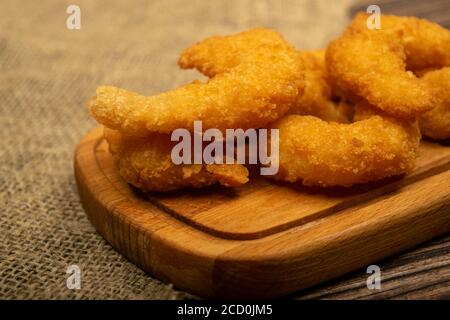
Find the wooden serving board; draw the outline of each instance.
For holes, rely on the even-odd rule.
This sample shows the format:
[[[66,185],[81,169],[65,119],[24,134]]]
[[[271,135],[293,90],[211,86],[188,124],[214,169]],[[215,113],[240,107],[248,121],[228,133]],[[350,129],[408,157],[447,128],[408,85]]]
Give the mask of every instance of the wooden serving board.
[[[79,144],[75,153],[75,174],[81,200],[88,217],[99,233],[115,248],[140,267],[161,279],[173,283],[179,288],[204,297],[227,298],[269,298],[284,295],[316,284],[364,266],[450,231],[450,146],[422,142],[416,170],[408,176],[347,189],[343,188],[319,189],[273,182],[262,178],[254,178],[251,183],[232,191],[218,186],[199,190],[187,190],[166,194],[157,193],[142,194],[125,183],[118,174],[100,129],[94,129]]]

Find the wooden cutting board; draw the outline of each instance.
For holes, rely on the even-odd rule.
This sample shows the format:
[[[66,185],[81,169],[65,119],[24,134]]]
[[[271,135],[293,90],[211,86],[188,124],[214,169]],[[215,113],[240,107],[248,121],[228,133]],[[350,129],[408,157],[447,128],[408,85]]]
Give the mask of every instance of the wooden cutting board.
[[[269,298],[284,295],[316,284],[364,266],[450,231],[450,147],[428,142],[422,143],[416,170],[408,176],[347,189],[343,188],[318,189],[274,182],[258,177],[243,187],[233,190],[218,186],[199,190],[184,190],[168,194],[142,194],[125,183],[118,174],[100,129],[94,129],[79,144],[75,153],[75,174],[81,200],[88,217],[99,233],[115,248],[136,264],[160,279],[174,283],[176,287],[204,297],[227,298]]]

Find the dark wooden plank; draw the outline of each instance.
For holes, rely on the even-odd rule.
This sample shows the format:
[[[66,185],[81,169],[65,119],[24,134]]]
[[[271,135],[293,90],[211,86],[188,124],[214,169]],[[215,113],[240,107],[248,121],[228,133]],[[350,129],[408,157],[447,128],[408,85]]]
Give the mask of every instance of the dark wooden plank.
[[[438,298],[450,298],[450,236],[445,236],[421,246],[412,251],[406,252],[398,256],[386,259],[377,263],[381,270],[381,290],[368,290],[366,283],[368,275],[362,270],[349,274],[315,288],[308,290],[296,295],[298,299],[400,299],[413,298],[417,299]]]

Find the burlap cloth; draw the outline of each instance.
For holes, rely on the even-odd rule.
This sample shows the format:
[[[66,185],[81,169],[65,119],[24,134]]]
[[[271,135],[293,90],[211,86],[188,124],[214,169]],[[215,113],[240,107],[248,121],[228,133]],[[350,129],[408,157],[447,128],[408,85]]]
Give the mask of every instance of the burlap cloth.
[[[0,5],[0,99],[1,103],[0,126],[0,187],[1,197],[0,234],[0,298],[86,298],[149,299],[182,298],[187,295],[155,279],[128,261],[112,248],[90,225],[79,202],[73,174],[73,150],[80,138],[97,124],[90,118],[84,104],[94,93],[97,85],[110,84],[149,94],[169,89],[198,77],[194,71],[180,71],[176,64],[178,55],[186,46],[209,35],[237,32],[253,26],[273,27],[283,33],[288,40],[299,48],[319,48],[343,29],[350,0],[339,1],[319,0],[253,1],[231,0],[199,1],[167,0],[137,1],[16,1],[1,0]],[[66,25],[66,8],[71,2],[81,7],[81,30],[67,30]],[[76,263],[81,269],[81,290],[69,290],[66,286],[66,267]]]

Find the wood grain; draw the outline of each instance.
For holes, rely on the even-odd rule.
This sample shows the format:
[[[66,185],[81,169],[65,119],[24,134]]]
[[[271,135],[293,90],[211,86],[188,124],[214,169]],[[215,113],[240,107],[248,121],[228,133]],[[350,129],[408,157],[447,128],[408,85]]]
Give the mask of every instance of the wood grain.
[[[351,273],[322,285],[316,287],[296,294],[295,299],[450,299],[450,238],[447,236],[429,242],[411,251],[377,262],[375,263],[382,269],[382,285],[381,290],[368,290],[366,286],[367,275],[364,270]]]
[[[310,188],[288,183],[276,183],[260,177],[254,177],[251,184],[247,184],[233,192],[222,188],[183,191],[172,194],[155,194],[148,197],[161,209],[198,228],[213,235],[229,239],[254,239],[272,234],[322,218],[339,211],[400,188],[405,185],[431,175],[450,169],[450,148],[443,148],[439,145],[428,142],[423,142],[417,162],[417,168],[413,173],[403,178],[396,178],[370,184],[361,185],[357,188]],[[292,203],[301,203],[301,206],[293,206]]]
[[[222,189],[214,189],[213,193],[198,193],[195,201],[190,200],[191,195],[179,198],[176,210],[160,209],[175,201],[165,196],[154,195],[151,201],[134,191],[120,178],[98,130],[94,130],[80,143],[75,155],[75,172],[81,199],[89,218],[100,234],[117,249],[138,265],[160,278],[174,283],[177,287],[205,297],[244,298],[269,298],[287,294],[331,279],[450,231],[450,170],[447,170],[450,159],[449,147],[424,143],[417,171],[403,180],[386,181],[381,185],[374,185],[363,192],[355,192],[350,195],[335,193],[333,205],[335,209],[324,216],[316,213],[321,210],[317,194],[266,182],[257,182],[272,189],[272,195],[268,198],[271,203],[264,218],[272,226],[284,226],[268,233],[255,235],[254,229],[240,227],[245,223],[253,223],[255,208],[251,205],[241,207],[240,216],[231,216],[227,225],[227,203],[233,208],[247,198],[261,205],[258,199],[263,194],[249,189],[230,197],[222,195]],[[211,232],[204,225],[230,231],[230,235]],[[237,228],[240,235],[248,233],[253,236],[245,239],[235,236],[231,228]],[[219,217],[203,213],[212,211]],[[183,202],[188,213],[183,215]],[[286,221],[296,221],[287,227]],[[277,203],[283,204],[275,212]]]

